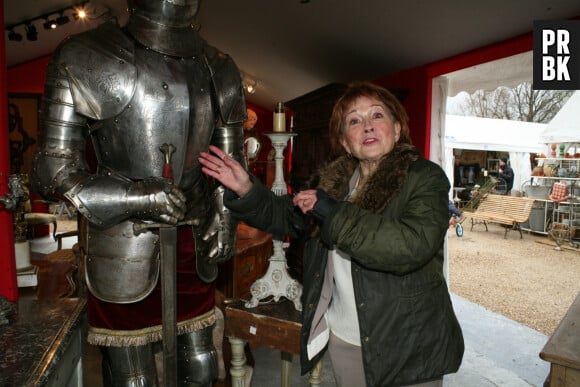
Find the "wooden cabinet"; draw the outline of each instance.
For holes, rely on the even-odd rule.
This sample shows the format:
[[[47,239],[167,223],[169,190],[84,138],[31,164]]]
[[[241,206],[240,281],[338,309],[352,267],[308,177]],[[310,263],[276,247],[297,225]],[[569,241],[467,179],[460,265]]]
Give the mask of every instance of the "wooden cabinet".
[[[304,188],[308,180],[316,170],[332,158],[330,149],[328,125],[334,104],[347,88],[346,84],[332,83],[285,103],[286,108],[293,110],[294,122],[293,131],[299,134],[293,139],[292,170],[287,182],[295,192]],[[302,283],[302,253],[304,242],[303,238],[290,240],[290,245],[286,252],[286,256],[289,268],[289,272],[292,277]]]
[[[294,124],[293,131],[299,134],[293,139],[292,172],[288,183],[296,190],[303,188],[305,183],[315,170],[331,159],[329,143],[328,123],[335,103],[346,88],[345,84],[333,83],[318,89],[285,103],[286,107],[292,110],[294,117]]]
[[[548,387],[572,387],[580,385],[580,292],[561,321],[559,325],[549,339],[540,353],[540,357],[544,360],[550,363],[550,373],[544,385]]]
[[[250,288],[254,281],[262,277],[265,273],[268,267],[268,259],[272,256],[273,252],[272,238],[271,234],[260,231],[241,224],[238,228],[238,236],[235,254],[233,258],[219,266],[219,273],[216,283],[217,289],[223,293],[224,297],[229,298],[233,298],[250,299]]]

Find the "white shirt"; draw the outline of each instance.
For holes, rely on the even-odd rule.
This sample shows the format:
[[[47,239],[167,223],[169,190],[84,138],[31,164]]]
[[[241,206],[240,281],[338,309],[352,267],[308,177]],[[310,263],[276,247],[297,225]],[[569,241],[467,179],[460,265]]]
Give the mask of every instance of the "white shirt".
[[[356,303],[351,272],[351,261],[350,256],[339,250],[333,250],[329,252],[329,258],[333,260],[334,272],[334,276],[332,296],[332,300],[326,314],[327,321],[333,334],[342,340],[353,345],[360,346],[360,332],[356,307]]]
[[[307,346],[308,356],[310,360],[325,347],[329,340],[331,329],[333,334],[349,344],[360,346],[360,334],[351,271],[351,260],[349,256],[340,250],[329,250],[328,259],[321,298],[316,312]],[[355,192],[359,182],[360,172],[357,168],[350,180],[348,200]],[[316,316],[323,317],[318,320]]]

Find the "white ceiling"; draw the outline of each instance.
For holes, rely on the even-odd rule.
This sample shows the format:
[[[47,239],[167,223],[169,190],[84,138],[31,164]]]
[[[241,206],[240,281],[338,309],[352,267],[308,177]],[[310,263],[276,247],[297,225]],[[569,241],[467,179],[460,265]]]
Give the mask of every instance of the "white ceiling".
[[[549,20],[566,19],[580,16],[580,1],[576,0],[408,0],[404,1],[384,0],[210,0],[202,2],[197,21],[206,40],[234,58],[241,70],[259,81],[257,92],[247,97],[250,102],[268,108],[273,107],[277,101],[287,101],[330,83],[362,79],[375,79],[388,74],[433,62],[527,33],[533,29],[533,20]],[[41,22],[36,22],[39,36],[38,42],[13,42],[6,40],[7,67],[51,53],[64,36],[95,26],[102,18],[83,26],[70,23],[56,30],[44,31]],[[80,2],[74,0],[4,0],[6,26]],[[96,15],[109,9],[123,25],[127,17],[125,0],[91,0],[90,5]],[[496,76],[492,71],[485,78]]]

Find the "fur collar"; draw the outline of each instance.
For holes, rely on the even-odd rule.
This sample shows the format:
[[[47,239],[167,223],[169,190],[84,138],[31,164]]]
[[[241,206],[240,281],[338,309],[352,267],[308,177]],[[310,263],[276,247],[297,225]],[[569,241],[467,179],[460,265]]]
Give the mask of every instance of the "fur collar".
[[[375,172],[367,181],[364,186],[358,188],[358,193],[352,202],[362,208],[376,213],[382,211],[399,192],[407,176],[410,164],[421,157],[419,150],[410,144],[397,144],[391,152],[384,156]],[[358,160],[342,156],[323,167],[310,181],[309,186],[322,189],[335,199],[340,201],[344,199],[348,192],[348,185],[351,177],[358,165]]]

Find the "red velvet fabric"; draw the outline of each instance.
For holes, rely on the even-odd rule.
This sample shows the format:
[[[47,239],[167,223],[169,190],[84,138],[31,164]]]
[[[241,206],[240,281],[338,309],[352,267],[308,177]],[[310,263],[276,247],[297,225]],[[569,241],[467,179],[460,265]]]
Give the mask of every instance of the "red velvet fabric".
[[[178,228],[177,257],[177,317],[178,321],[190,319],[203,314],[213,309],[215,304],[215,283],[208,284],[204,282],[197,276],[195,264],[195,245],[191,227],[186,226]],[[156,287],[148,297],[139,302],[131,304],[116,304],[100,301],[87,290],[87,311],[89,325],[96,328],[105,328],[115,330],[135,330],[161,324],[162,313],[161,304],[161,293],[160,280]]]

